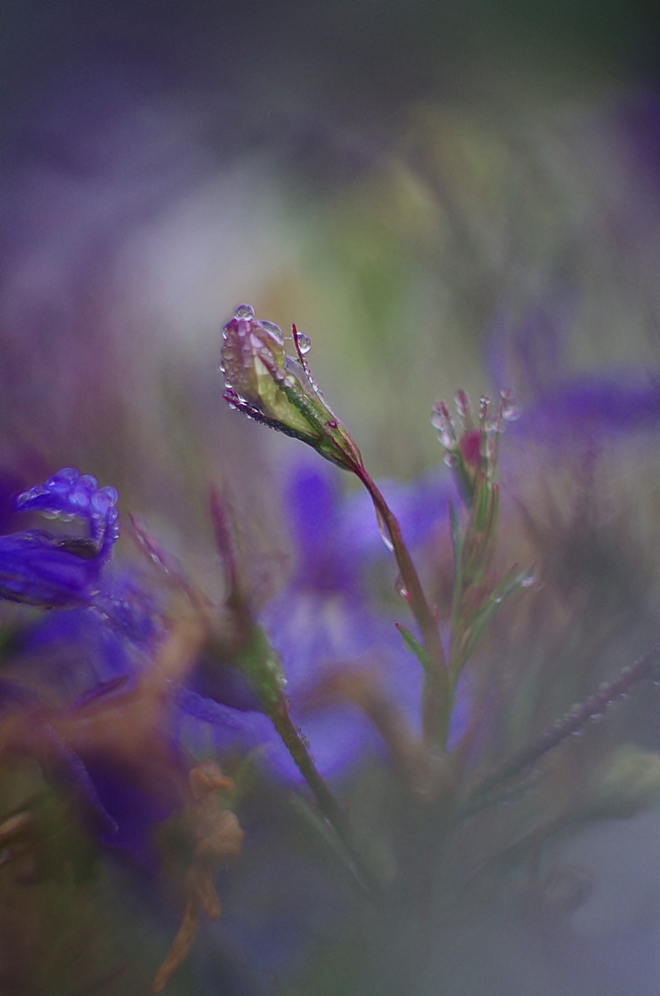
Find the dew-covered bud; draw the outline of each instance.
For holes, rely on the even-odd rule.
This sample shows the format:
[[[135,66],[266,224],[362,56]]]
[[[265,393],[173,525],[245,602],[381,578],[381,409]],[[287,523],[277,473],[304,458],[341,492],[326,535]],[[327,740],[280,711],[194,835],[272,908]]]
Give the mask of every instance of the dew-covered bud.
[[[244,413],[253,419],[305,442],[327,459],[345,469],[352,470],[363,466],[359,450],[347,431],[328,406],[313,378],[305,357],[311,346],[310,338],[292,326],[292,337],[297,357],[286,354],[282,330],[272,322],[256,319],[253,308],[247,304],[240,304],[233,317],[223,328],[222,368],[225,378],[225,399],[231,407]]]
[[[505,423],[519,417],[519,411],[514,404],[511,390],[502,390],[496,410],[491,412],[491,399],[485,396],[480,397],[477,420],[473,416],[468,395],[463,391],[458,391],[455,397],[456,417],[452,416],[445,401],[436,402],[430,422],[438,432],[439,441],[445,451],[444,462],[451,467],[462,499],[468,507],[472,507],[479,491],[483,486],[490,487],[494,479],[497,461],[498,436],[503,431]]]

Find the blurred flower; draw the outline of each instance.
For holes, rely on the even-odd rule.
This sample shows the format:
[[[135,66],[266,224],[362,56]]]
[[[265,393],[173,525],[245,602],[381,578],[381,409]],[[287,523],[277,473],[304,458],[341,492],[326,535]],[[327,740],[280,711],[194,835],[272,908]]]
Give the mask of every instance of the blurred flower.
[[[47,607],[63,607],[91,603],[99,588],[101,570],[110,557],[119,533],[116,490],[109,487],[99,488],[96,479],[67,467],[47,480],[45,484],[26,491],[16,501],[17,511],[37,511],[50,518],[59,518],[65,521],[83,520],[87,528],[87,536],[57,536],[43,530],[29,530],[0,537],[0,597]]]

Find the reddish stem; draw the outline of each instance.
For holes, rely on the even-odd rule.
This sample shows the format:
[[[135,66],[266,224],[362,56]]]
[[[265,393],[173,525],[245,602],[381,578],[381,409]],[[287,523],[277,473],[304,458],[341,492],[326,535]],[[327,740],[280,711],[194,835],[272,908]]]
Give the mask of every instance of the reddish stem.
[[[427,600],[417,573],[404,541],[398,521],[390,509],[384,497],[362,464],[355,467],[355,473],[369,493],[377,513],[388,533],[409,604],[420,630],[422,641],[431,661],[431,668],[426,671],[423,710],[423,728],[425,741],[429,744],[444,744],[448,727],[451,707],[449,684],[444,653],[436,620]]]

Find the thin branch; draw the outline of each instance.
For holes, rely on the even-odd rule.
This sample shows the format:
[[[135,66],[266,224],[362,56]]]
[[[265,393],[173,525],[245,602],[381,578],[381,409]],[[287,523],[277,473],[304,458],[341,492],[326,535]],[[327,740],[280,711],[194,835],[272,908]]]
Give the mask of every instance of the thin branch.
[[[538,763],[544,756],[571,736],[579,734],[588,722],[603,715],[614,702],[626,696],[633,687],[642,680],[660,680],[660,645],[641,657],[634,663],[625,667],[614,681],[602,684],[599,690],[559,719],[538,738],[512,755],[490,775],[485,778],[470,795],[460,810],[460,816],[466,816],[480,808],[483,803],[488,804],[488,796]]]

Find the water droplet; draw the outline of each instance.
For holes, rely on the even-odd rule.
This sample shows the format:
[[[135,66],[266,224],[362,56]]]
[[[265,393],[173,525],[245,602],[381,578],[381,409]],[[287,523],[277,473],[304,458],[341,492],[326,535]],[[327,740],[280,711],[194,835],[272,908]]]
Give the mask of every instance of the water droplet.
[[[235,318],[245,318],[249,319],[254,317],[255,312],[252,306],[246,303],[242,303],[237,306],[235,310]]]
[[[296,340],[297,346],[301,354],[307,354],[311,348],[312,343],[310,337],[303,333],[298,332],[296,336]]]
[[[465,391],[461,389],[456,392],[454,401],[458,414],[464,419],[471,419],[471,414],[470,403],[467,395]]]
[[[502,417],[505,421],[510,422],[518,420],[522,414],[522,410],[519,406],[515,405],[511,405],[510,407],[506,408],[502,411]]]
[[[74,487],[69,494],[69,500],[70,504],[84,509],[89,503],[90,497],[86,488],[80,487]]]
[[[280,327],[274,323],[263,319],[259,324],[269,333],[275,338],[279,345],[284,345],[284,335]]]
[[[395,588],[397,592],[404,600],[409,601],[410,595],[400,574],[398,576],[395,583]]]
[[[379,532],[382,540],[388,550],[393,553],[394,551],[394,547],[384,522],[380,513],[377,510],[376,515]]]
[[[521,580],[520,585],[523,588],[527,588],[532,586],[536,583],[536,579],[535,574],[531,573],[525,577]]]

